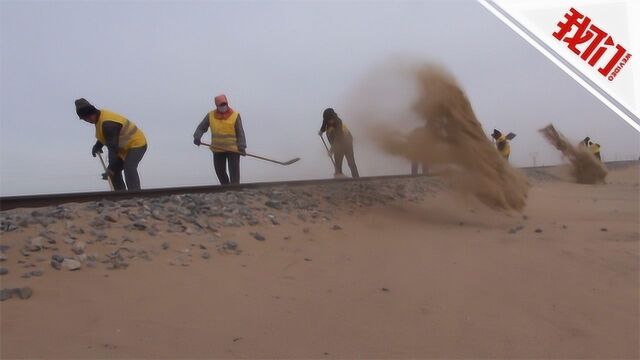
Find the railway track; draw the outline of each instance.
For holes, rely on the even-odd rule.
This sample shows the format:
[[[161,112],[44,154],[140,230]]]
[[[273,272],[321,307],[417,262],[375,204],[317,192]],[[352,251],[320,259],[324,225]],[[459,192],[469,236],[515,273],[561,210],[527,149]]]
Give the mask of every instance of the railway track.
[[[17,208],[31,208],[57,205],[74,202],[78,203],[102,200],[104,199],[114,201],[135,198],[149,198],[173,195],[196,193],[211,193],[227,191],[240,191],[246,189],[267,188],[281,186],[303,186],[345,182],[363,182],[379,180],[388,180],[414,177],[410,175],[389,175],[385,176],[362,177],[358,179],[349,178],[305,180],[274,182],[261,182],[222,186],[216,185],[158,188],[129,192],[125,191],[121,192],[102,191],[96,192],[88,192],[30,195],[10,196],[0,197],[0,212]],[[614,161],[605,163],[610,170],[640,163],[636,160],[626,160],[624,161]],[[526,167],[521,168],[525,173],[529,171],[539,171],[557,166]]]
[[[144,189],[139,191],[121,191],[117,192],[107,191],[30,195],[10,196],[0,197],[0,211],[9,210],[19,208],[31,208],[60,205],[66,203],[78,203],[102,200],[108,200],[115,201],[134,198],[151,198],[172,195],[200,193],[212,193],[228,191],[239,191],[247,189],[266,188],[281,186],[303,186],[345,182],[365,182],[379,180],[384,180],[409,178],[413,175],[391,175],[389,176],[383,176],[363,177],[356,179],[349,178],[331,179],[304,180],[275,182],[265,182],[247,183],[235,185],[213,185],[197,186]]]

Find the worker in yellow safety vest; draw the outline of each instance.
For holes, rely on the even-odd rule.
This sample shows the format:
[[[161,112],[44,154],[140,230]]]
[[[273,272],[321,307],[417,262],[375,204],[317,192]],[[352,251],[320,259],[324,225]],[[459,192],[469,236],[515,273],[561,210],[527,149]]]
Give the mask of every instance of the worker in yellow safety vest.
[[[76,112],[79,118],[87,122],[95,125],[95,136],[97,140],[92,149],[93,157],[102,152],[103,145],[108,148],[108,161],[107,174],[111,179],[114,190],[140,190],[140,180],[137,168],[147,149],[147,141],[143,133],[134,123],[123,116],[106,109],[98,109],[85,99],[81,98],[75,101]],[[125,181],[122,176],[123,170]]]
[[[595,143],[591,142],[589,148],[594,155],[598,160],[601,160],[600,147],[601,147],[600,144]]]
[[[595,143],[591,141],[590,137],[586,137],[581,141],[582,142],[578,145],[583,146],[589,150],[597,159],[601,160],[600,148],[601,148],[600,144]]]
[[[509,160],[510,152],[511,152],[510,141],[516,136],[513,132],[506,135],[503,135],[499,130],[495,129],[491,135],[494,140],[497,149],[500,154],[505,160]]]
[[[354,156],[353,145],[353,137],[347,127],[332,108],[326,108],[323,113],[323,122],[319,133],[320,137],[325,132],[331,145],[330,156],[333,155],[335,172],[334,176],[338,177],[343,176],[342,167],[343,158],[346,158],[353,178],[358,178],[359,175]]]
[[[219,95],[214,98],[216,109],[209,112],[199,124],[193,136],[195,145],[200,145],[203,134],[209,130],[211,131],[211,144],[212,146],[214,169],[221,185],[232,184],[238,184],[240,181],[240,155],[246,155],[246,140],[244,131],[239,113],[229,107],[226,95]],[[228,165],[230,177],[227,173],[227,163]]]

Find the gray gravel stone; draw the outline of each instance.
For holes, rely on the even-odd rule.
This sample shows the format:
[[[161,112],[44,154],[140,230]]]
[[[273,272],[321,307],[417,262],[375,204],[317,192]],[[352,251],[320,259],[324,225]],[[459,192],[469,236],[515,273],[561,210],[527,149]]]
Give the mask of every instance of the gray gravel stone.
[[[62,262],[54,261],[56,260],[51,260],[50,264],[53,268],[57,270],[61,270],[62,266]]]
[[[223,245],[224,248],[230,250],[235,250],[238,248],[238,244],[233,240],[227,240]]]
[[[253,232],[255,233],[251,233],[251,234],[254,238],[255,239],[259,241],[265,241],[266,239],[263,235],[257,232]]]
[[[280,201],[272,200],[270,199],[265,202],[265,205],[271,208],[279,210],[283,207],[281,202]]]
[[[524,229],[524,226],[522,225],[517,225],[516,227],[512,228],[508,231],[510,234],[514,234],[523,229]]]
[[[274,215],[270,214],[268,214],[267,217],[273,225],[279,225],[279,223],[277,219]]]
[[[62,263],[62,267],[66,268],[67,270],[72,271],[79,270],[81,267],[81,262],[77,260],[68,258],[66,258]]]
[[[86,244],[85,243],[81,241],[78,241],[74,243],[72,247],[72,251],[77,255],[83,254],[84,253],[86,248]]]
[[[136,222],[132,224],[133,228],[137,229],[138,230],[144,230],[148,227],[147,226],[144,222],[140,221],[136,221]]]
[[[34,270],[29,273],[31,276],[38,277],[42,276],[45,273],[43,272],[45,271],[37,269],[39,270]]]
[[[32,296],[33,292],[31,288],[29,287],[23,287],[21,288],[17,288],[17,290],[14,290],[17,294],[20,299],[28,299]]]
[[[25,248],[27,250],[33,252],[41,250],[43,248],[45,239],[43,237],[37,236],[39,237],[35,237],[28,240],[26,245]]]

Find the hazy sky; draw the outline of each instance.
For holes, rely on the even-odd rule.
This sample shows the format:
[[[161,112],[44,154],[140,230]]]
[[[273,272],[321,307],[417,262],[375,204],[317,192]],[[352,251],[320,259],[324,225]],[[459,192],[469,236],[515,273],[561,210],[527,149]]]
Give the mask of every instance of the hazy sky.
[[[285,167],[242,158],[242,182],[330,177],[334,171],[317,135],[323,109],[332,105],[348,125],[354,90],[371,69],[396,57],[435,61],[450,69],[464,88],[487,134],[495,127],[519,134],[512,144],[512,164],[532,165],[531,153],[538,152],[538,163],[553,164],[562,160],[535,130],[551,122],[575,142],[588,135],[601,144],[605,160],[636,158],[640,155],[640,135],[477,3],[472,1],[302,2],[284,1],[218,2],[210,1],[48,2],[0,1],[0,191],[1,195],[96,190],[107,190],[107,184],[100,180],[101,164],[89,154],[94,141],[94,127],[76,119],[73,100],[80,97],[129,117],[145,132],[150,146],[140,168],[143,188],[217,183],[209,151],[192,145],[192,134],[199,121],[213,106],[213,96],[225,92],[232,107],[241,113],[250,152],[284,159],[303,157],[299,163]],[[362,175],[406,173],[410,167],[404,160],[385,156],[368,146],[362,130],[355,124],[356,156]],[[386,100],[373,98],[376,105]]]

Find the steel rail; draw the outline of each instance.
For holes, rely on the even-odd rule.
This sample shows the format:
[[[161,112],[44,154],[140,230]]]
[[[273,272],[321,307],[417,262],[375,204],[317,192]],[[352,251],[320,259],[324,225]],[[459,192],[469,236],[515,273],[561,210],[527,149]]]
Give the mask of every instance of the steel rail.
[[[228,191],[241,191],[245,189],[252,189],[285,186],[297,186],[318,185],[343,182],[363,182],[379,180],[390,180],[416,177],[416,175],[387,175],[383,176],[362,177],[357,179],[349,178],[340,178],[286,181],[245,183],[234,185],[208,185],[181,187],[175,187],[144,189],[139,191],[104,191],[48,194],[9,196],[0,197],[0,211],[22,208],[32,208],[58,205],[68,203],[80,203],[93,201],[106,200],[114,201],[137,198],[151,198],[164,196],[197,193],[212,193]],[[606,165],[612,168],[640,163],[638,160],[605,161]],[[545,165],[534,167],[520,167],[522,171],[540,170],[563,165]],[[426,175],[434,178],[438,175]]]
[[[103,200],[115,201],[136,198],[151,198],[172,195],[199,193],[212,193],[230,191],[240,191],[248,189],[266,188],[284,186],[296,186],[316,185],[345,182],[363,182],[414,177],[410,175],[388,175],[384,176],[362,177],[357,179],[349,178],[302,180],[273,182],[259,182],[228,185],[210,185],[145,189],[137,191],[103,191],[49,194],[11,196],[0,197],[0,211],[22,208],[31,208],[60,205],[66,203],[78,203]]]

